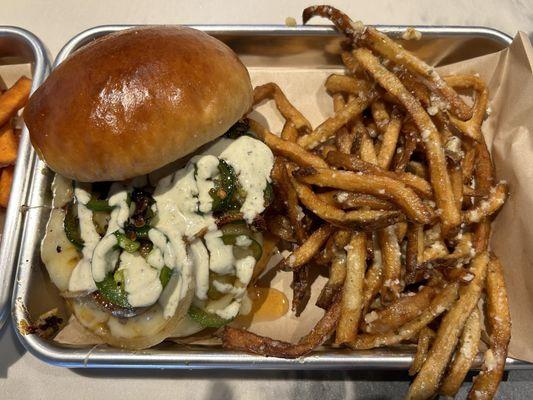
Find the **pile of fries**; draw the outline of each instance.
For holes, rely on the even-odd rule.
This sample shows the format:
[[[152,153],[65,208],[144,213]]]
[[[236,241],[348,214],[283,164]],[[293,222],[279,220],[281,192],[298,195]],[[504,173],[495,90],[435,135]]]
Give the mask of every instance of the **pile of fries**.
[[[16,116],[19,110],[24,107],[29,97],[31,86],[31,80],[25,77],[21,77],[12,87],[0,94],[0,206],[5,208],[8,204],[11,187],[13,179],[14,165],[16,161],[18,150],[18,136],[13,127],[14,125],[13,120]]]
[[[440,76],[435,70],[375,29],[353,21],[329,5],[306,8],[303,15],[304,23],[314,16],[328,17],[345,36],[341,58],[346,68],[346,75],[332,75],[324,82],[334,104],[334,114],[314,129],[274,82],[255,88],[255,105],[271,98],[286,121],[279,137],[256,121],[249,119],[250,129],[270,147],[277,157],[272,175],[277,200],[267,221],[270,232],[279,238],[278,248],[291,250],[276,268],[293,272],[293,308],[298,314],[305,305],[313,269],[325,269],[330,277],[316,303],[326,311],[313,330],[296,344],[282,342],[228,326],[221,333],[224,347],[269,356],[293,358],[303,356],[332,338],[331,346],[346,346],[355,350],[416,343],[416,354],[409,373],[415,377],[407,395],[408,399],[425,399],[440,394],[454,397],[479,352],[483,352],[483,365],[469,393],[471,399],[489,399],[495,395],[504,370],[511,327],[506,290],[500,261],[488,249],[491,220],[506,201],[507,183],[495,182],[492,162],[481,131],[489,97],[484,82],[475,75]]]

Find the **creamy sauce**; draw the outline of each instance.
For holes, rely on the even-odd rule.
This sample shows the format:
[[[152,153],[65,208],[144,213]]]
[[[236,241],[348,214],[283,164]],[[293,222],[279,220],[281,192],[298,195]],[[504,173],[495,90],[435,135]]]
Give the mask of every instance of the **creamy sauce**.
[[[93,291],[97,289],[91,273],[91,262],[94,250],[100,241],[100,237],[95,228],[92,217],[92,211],[85,206],[89,201],[91,197],[87,191],[77,186],[74,191],[78,206],[77,206],[81,240],[85,243],[82,251],[83,257],[78,263],[71,275],[69,283],[69,290],[73,292],[78,291]]]
[[[264,191],[270,179],[270,173],[273,167],[274,159],[272,152],[265,144],[259,145],[257,140],[247,136],[242,136],[228,147],[221,153],[220,157],[226,161],[234,168],[240,182],[247,195],[241,210],[247,223],[252,223],[255,217],[264,211]]]
[[[156,303],[163,289],[159,277],[159,270],[152,267],[148,263],[139,253],[131,254],[127,252],[123,252],[120,257],[120,264],[119,271],[123,271],[124,275],[124,285],[129,304],[134,307],[145,307]]]
[[[269,148],[258,140],[245,136],[236,140],[221,139],[211,146],[202,154],[192,158],[185,167],[159,180],[153,194],[155,202],[151,209],[156,213],[153,226],[148,233],[148,237],[153,244],[153,248],[145,260],[139,253],[132,254],[118,250],[115,232],[124,232],[124,227],[134,209],[134,205],[128,205],[128,188],[114,183],[108,203],[113,207],[106,233],[101,239],[92,223],[92,211],[85,206],[90,199],[90,193],[80,188],[75,189],[82,238],[84,242],[83,257],[73,272],[69,285],[69,290],[96,290],[95,282],[101,282],[117,265],[124,274],[124,286],[129,303],[134,307],[144,307],[159,303],[166,319],[171,318],[190,287],[195,286],[195,302],[206,310],[226,319],[232,319],[238,314],[256,263],[252,255],[241,259],[235,259],[232,245],[224,244],[221,231],[217,228],[212,212],[213,199],[210,194],[218,177],[220,158],[233,167],[246,196],[240,211],[249,224],[264,210],[264,191],[269,181],[274,158]],[[213,280],[213,287],[224,296],[216,300],[210,300],[207,295],[210,287],[210,272],[222,276],[236,277],[222,281]],[[160,271],[165,265],[173,271],[169,281],[163,289],[159,277]],[[243,234],[236,239],[236,246],[247,247],[253,242]],[[141,184],[140,178],[132,181],[133,187]]]
[[[126,188],[116,182],[111,188],[111,195],[107,203],[114,208],[111,212],[107,230],[105,235],[94,248],[92,260],[92,277],[95,282],[100,282],[105,279],[106,275],[114,270],[120,254],[116,248],[117,240],[114,234],[115,231],[123,232],[123,228],[130,215],[130,207],[127,202],[128,198],[128,193]]]

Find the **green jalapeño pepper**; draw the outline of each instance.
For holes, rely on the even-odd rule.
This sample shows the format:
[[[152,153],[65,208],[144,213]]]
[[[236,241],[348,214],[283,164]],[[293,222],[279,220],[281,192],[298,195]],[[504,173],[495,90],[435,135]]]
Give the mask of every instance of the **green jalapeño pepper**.
[[[117,245],[121,248],[130,253],[133,253],[139,250],[140,246],[140,243],[129,238],[123,233],[119,231],[116,231],[113,233],[117,239]]]
[[[164,265],[160,272],[159,278],[163,288],[165,288],[168,283],[170,279],[172,274],[172,271],[169,267],[165,266]]]
[[[96,285],[102,296],[111,303],[124,308],[132,308],[127,299],[127,294],[124,288],[124,274],[122,270],[117,270],[114,274],[112,273],[108,274],[102,282],[96,282]]]
[[[93,211],[99,211],[110,212],[112,211],[114,207],[109,205],[107,200],[97,199],[95,197],[91,197],[91,198],[86,205],[87,208]]]
[[[230,223],[224,225],[220,228],[223,234],[222,239],[225,244],[234,246],[233,249],[234,256],[239,260],[248,256],[253,256],[258,261],[262,255],[262,247],[254,238],[251,231],[243,221]],[[244,236],[250,240],[250,244],[245,247],[236,246],[237,238],[240,236]]]
[[[227,324],[232,320],[226,320],[215,314],[209,313],[195,306],[191,306],[188,311],[188,314],[190,318],[204,327],[211,328],[218,328]]]
[[[224,211],[230,208],[237,184],[237,178],[234,170],[225,160],[220,160],[218,167],[220,175],[215,181],[215,187],[210,190],[209,193],[213,200],[212,209],[215,212],[220,211]]]
[[[77,217],[74,212],[74,206],[75,206],[73,202],[69,202],[66,206],[64,222],[64,228],[67,239],[80,251],[83,247],[84,243],[81,237],[79,221]]]
[[[267,182],[267,184],[264,191],[264,207],[266,208],[271,205],[274,199],[274,195],[273,188],[271,183]]]

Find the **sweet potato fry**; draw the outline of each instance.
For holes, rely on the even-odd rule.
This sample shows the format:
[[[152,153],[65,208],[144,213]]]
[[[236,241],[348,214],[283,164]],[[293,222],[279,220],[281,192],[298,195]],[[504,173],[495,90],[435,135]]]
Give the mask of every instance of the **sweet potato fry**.
[[[0,206],[6,208],[8,205],[13,179],[14,171],[14,166],[9,166],[1,169],[0,182]]]
[[[7,124],[10,120],[26,103],[30,93],[32,83],[31,79],[23,76],[17,80],[17,82],[10,88],[0,95],[0,126]]]
[[[18,147],[18,140],[9,124],[9,122],[0,128],[0,168],[8,165],[12,165],[16,162]]]

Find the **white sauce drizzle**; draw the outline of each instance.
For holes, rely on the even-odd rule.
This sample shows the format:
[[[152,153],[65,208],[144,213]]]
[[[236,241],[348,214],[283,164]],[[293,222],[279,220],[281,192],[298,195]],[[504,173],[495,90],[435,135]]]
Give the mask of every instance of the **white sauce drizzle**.
[[[202,155],[192,158],[186,167],[161,179],[158,183],[153,195],[155,202],[151,209],[158,214],[155,225],[147,234],[154,247],[145,260],[140,254],[121,253],[119,270],[124,272],[124,286],[130,304],[135,307],[149,306],[157,302],[162,305],[164,318],[172,318],[180,301],[186,294],[192,283],[194,272],[195,302],[203,304],[207,312],[215,313],[224,319],[232,319],[238,314],[241,302],[252,276],[256,261],[251,255],[235,261],[233,246],[223,244],[222,232],[218,230],[211,212],[213,201],[209,192],[214,186],[214,179],[218,174],[219,159],[223,159],[234,168],[240,184],[247,195],[240,211],[249,224],[264,210],[264,193],[274,161],[273,154],[267,146],[255,139],[245,136],[236,140],[221,139],[207,149]],[[90,199],[90,194],[82,189],[76,189],[81,235],[84,241],[83,258],[73,272],[69,290],[96,290],[95,282],[101,282],[108,273],[114,270],[120,252],[116,250],[117,240],[113,233],[117,231],[123,232],[124,225],[134,210],[127,203],[127,189],[115,183],[110,190],[112,194],[108,202],[113,208],[106,234],[101,240],[92,221],[92,213],[85,205]],[[226,295],[221,299],[212,302],[207,298],[210,271],[220,275],[232,275],[236,277],[234,285],[213,281],[214,288]],[[169,281],[163,290],[158,274],[165,265],[173,271]],[[245,235],[237,237],[236,246],[246,247],[252,243]],[[195,236],[203,233],[205,243]]]
[[[159,277],[159,271],[151,267],[143,257],[138,253],[132,254],[125,251],[120,255],[120,264],[119,271],[123,271],[124,275],[124,286],[129,304],[134,307],[145,307],[156,303],[163,289]]]
[[[264,210],[264,193],[267,183],[271,181],[270,176],[274,161],[273,155],[270,149],[262,143],[248,136],[242,136],[225,149],[221,154],[220,157],[229,163],[234,169],[238,177],[240,183],[247,194],[245,201],[241,208],[244,218],[248,223],[252,223],[254,218]]]

